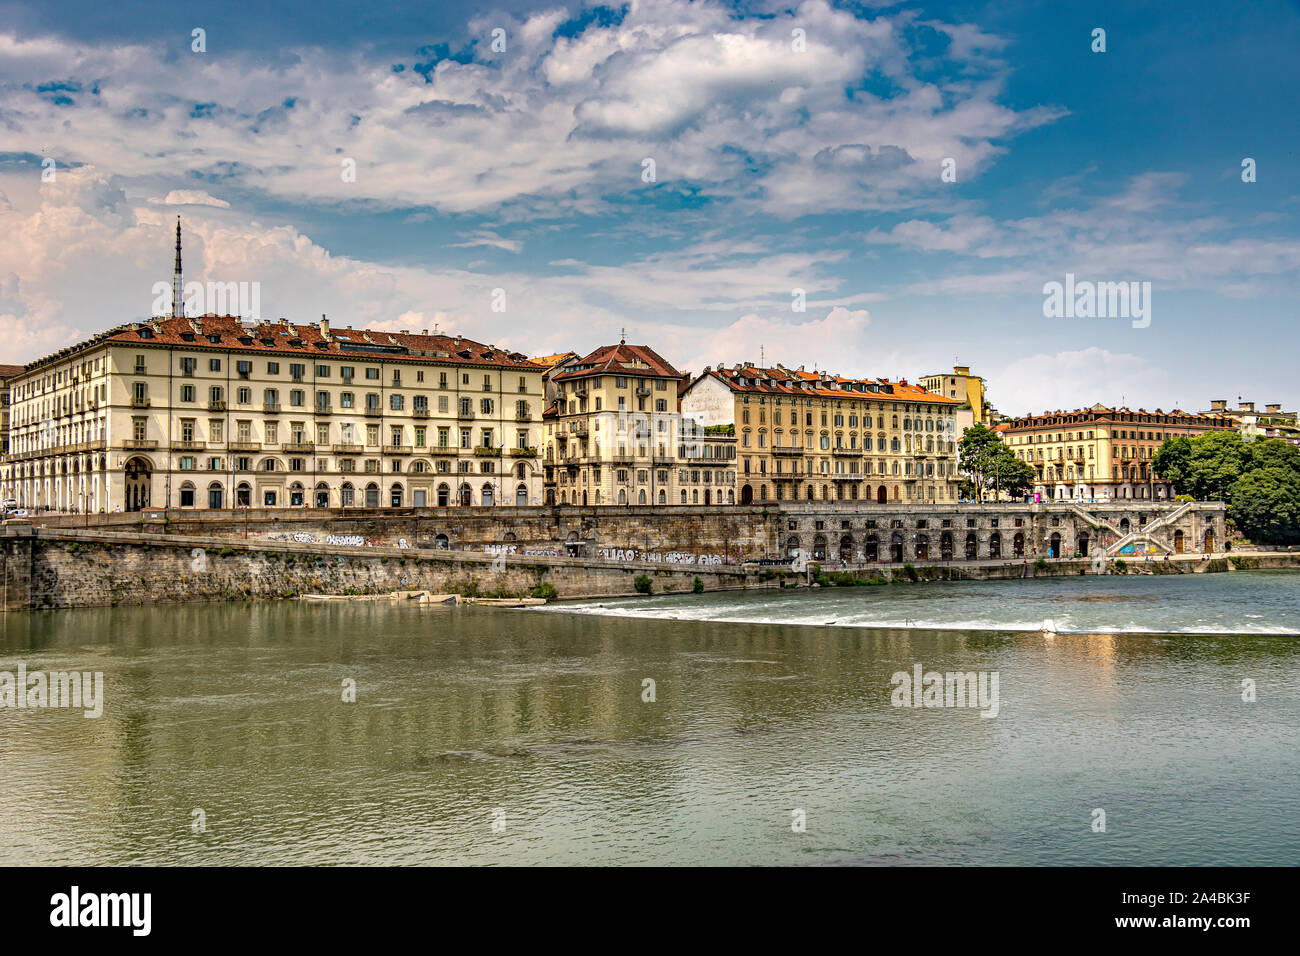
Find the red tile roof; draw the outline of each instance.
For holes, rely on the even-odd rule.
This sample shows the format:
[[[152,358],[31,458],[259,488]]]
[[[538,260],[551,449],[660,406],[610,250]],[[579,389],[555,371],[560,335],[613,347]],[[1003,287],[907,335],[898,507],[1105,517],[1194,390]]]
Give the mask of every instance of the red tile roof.
[[[680,372],[648,346],[629,345],[621,341],[618,345],[604,346],[581,358],[566,370],[555,376],[556,381],[569,380],[604,374],[636,376],[682,378]]]
[[[21,365],[0,364],[0,379],[7,379],[12,378],[23,373],[25,367]]]
[[[919,386],[902,380],[896,382],[885,379],[856,379],[835,375],[781,367],[760,368],[746,365],[735,368],[706,369],[704,374],[720,381],[733,391],[740,392],[781,395],[811,395],[829,398],[843,398],[847,394],[870,398],[874,396],[894,401],[912,401],[933,404],[960,405],[961,401],[930,392]],[[744,386],[737,382],[741,379],[745,380]]]

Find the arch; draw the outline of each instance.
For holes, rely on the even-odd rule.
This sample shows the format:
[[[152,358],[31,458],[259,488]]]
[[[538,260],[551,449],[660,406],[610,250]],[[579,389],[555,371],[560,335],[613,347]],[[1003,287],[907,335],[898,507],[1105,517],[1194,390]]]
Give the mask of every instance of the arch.
[[[892,532],[890,539],[890,559],[892,563],[902,563],[904,560],[904,542],[902,532]]]
[[[785,544],[785,557],[797,557],[800,548],[800,538],[796,535],[791,535],[787,537]]]
[[[747,484],[741,488],[741,505],[748,505],[753,503],[753,489],[751,485]]]
[[[447,507],[450,503],[450,488],[448,484],[444,482],[437,485],[436,499],[438,507]]]
[[[139,511],[150,506],[153,467],[149,460],[141,456],[135,456],[127,460],[124,466],[125,484],[125,511]]]
[[[365,507],[370,508],[379,508],[379,496],[380,492],[378,486],[375,482],[371,482],[366,485],[365,492]]]
[[[879,554],[879,543],[877,535],[871,534],[866,537],[864,544],[864,559],[868,562],[874,562],[878,560]]]
[[[888,502],[888,494],[886,486],[882,485],[878,487],[876,494],[876,499],[877,503],[884,504]]]
[[[316,484],[314,497],[315,501],[315,507],[320,508],[328,508],[330,495],[328,483],[321,481]]]
[[[525,484],[521,483],[516,486],[516,498],[515,505],[521,507],[528,505],[528,490]]]
[[[1023,557],[1025,552],[1025,538],[1023,532],[1016,532],[1013,537],[1012,548],[1014,557]]]
[[[662,505],[666,504],[666,491],[661,488],[658,493],[658,504]]]
[[[978,556],[978,540],[977,535],[973,532],[969,532],[966,537],[965,542],[965,560],[976,560]]]
[[[839,543],[839,551],[838,553],[840,560],[847,562],[852,561],[854,557],[853,550],[853,537],[849,534],[843,534]]]
[[[1119,529],[1122,535],[1129,533],[1130,527],[1130,521],[1128,517],[1122,517],[1119,523]]]
[[[305,491],[303,486],[300,482],[294,481],[289,488],[289,505],[295,507],[305,505]]]
[[[990,558],[995,559],[1002,557],[1002,540],[999,532],[994,532],[990,534],[989,543],[989,549],[988,553]]]
[[[483,506],[488,507],[494,505],[494,491],[491,483],[486,482],[481,486],[480,500]]]
[[[345,482],[341,485],[340,494],[340,503],[342,507],[349,507],[353,506],[355,499],[355,490],[351,482]]]
[[[647,497],[645,489],[640,489],[638,496],[638,504],[643,505],[647,504]]]
[[[929,560],[929,539],[927,534],[918,534],[916,539],[915,550],[915,555],[918,560]]]
[[[627,505],[627,500],[626,489],[620,489],[618,497],[618,505]]]
[[[251,487],[249,483],[245,481],[241,481],[236,487],[236,506],[246,508],[251,506]]]
[[[179,504],[181,508],[193,507],[195,503],[195,488],[192,482],[186,481],[180,485],[179,492]]]
[[[824,560],[826,557],[826,551],[827,543],[825,535],[819,534],[814,537],[813,543],[812,556],[814,560]]]
[[[459,506],[468,507],[472,505],[472,490],[470,486],[467,482],[462,482],[458,489],[457,497]]]
[[[208,487],[208,508],[218,510],[224,508],[224,487],[220,481],[212,481]]]
[[[1215,549],[1215,533],[1212,528],[1208,528],[1204,533],[1203,546],[1204,553],[1213,553]]]
[[[1176,529],[1173,536],[1174,554],[1184,554],[1185,546],[1184,532],[1180,529]]]
[[[1049,539],[1049,557],[1053,558],[1057,558],[1061,556],[1061,536],[1059,532],[1053,532]]]
[[[434,539],[434,545],[437,550],[449,550],[449,541],[448,536],[444,533],[438,533]]]
[[[1078,552],[1081,557],[1087,557],[1089,552],[1090,536],[1086,531],[1078,535],[1077,542],[1077,546]]]
[[[953,559],[953,534],[949,531],[945,531],[941,533],[940,542],[940,554],[941,560],[950,561]]]

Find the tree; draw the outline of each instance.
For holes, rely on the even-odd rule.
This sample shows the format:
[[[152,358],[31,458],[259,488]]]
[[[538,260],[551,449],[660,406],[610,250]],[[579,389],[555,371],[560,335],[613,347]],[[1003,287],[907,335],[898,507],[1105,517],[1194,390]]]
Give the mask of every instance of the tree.
[[[1265,468],[1253,470],[1239,477],[1230,487],[1229,515],[1238,528],[1253,542],[1269,544],[1300,544],[1300,472],[1284,465],[1271,465]]]
[[[982,500],[984,493],[990,490],[1007,492],[1016,497],[1024,495],[1034,484],[1037,476],[1032,467],[1019,460],[1011,449],[992,431],[981,424],[975,424],[967,429],[959,444],[959,462],[961,470],[967,474],[976,499]]]
[[[1151,464],[1152,471],[1161,478],[1170,482],[1177,493],[1184,494],[1190,486],[1190,463],[1192,452],[1191,440],[1185,436],[1178,436],[1164,442],[1153,456]]]

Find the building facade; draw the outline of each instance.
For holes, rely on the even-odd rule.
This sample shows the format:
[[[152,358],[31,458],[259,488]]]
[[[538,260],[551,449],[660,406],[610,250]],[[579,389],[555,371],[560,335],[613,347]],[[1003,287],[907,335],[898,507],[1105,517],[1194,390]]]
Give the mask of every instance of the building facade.
[[[723,503],[734,486],[734,459],[724,457],[734,445],[734,436],[698,434],[693,427],[683,432],[678,398],[684,375],[647,346],[620,344],[603,347],[583,357],[557,364],[546,378],[556,402],[546,410],[543,467],[546,504],[586,505],[649,505]]]
[[[1283,411],[1281,404],[1266,404],[1262,410],[1257,409],[1255,402],[1239,401],[1237,409],[1229,409],[1227,400],[1212,400],[1210,409],[1202,415],[1225,417],[1235,422],[1243,438],[1249,440],[1276,438],[1300,447],[1300,416],[1294,411]]]
[[[1045,498],[1084,501],[1115,499],[1166,499],[1174,496],[1173,488],[1155,473],[1150,462],[1163,441],[1179,436],[1195,437],[1210,431],[1236,429],[1236,423],[1223,416],[1174,411],[1117,409],[1098,404],[1090,408],[1010,419],[1001,425],[999,433],[1019,458],[1032,466],[1038,478],[1033,491]]]
[[[683,391],[682,414],[702,426],[731,428],[737,438],[737,500],[741,503],[794,500],[904,502],[957,501],[957,440],[955,412],[961,401],[932,393],[906,382],[848,378],[780,366],[767,368],[738,364],[730,368],[707,369]]]
[[[922,376],[919,381],[922,388],[930,392],[961,402],[959,420],[959,425],[963,424],[967,427],[975,422],[989,427],[998,420],[998,415],[988,402],[984,378],[971,374],[969,366],[954,365],[952,372]],[[966,428],[960,427],[958,433],[962,434]]]
[[[540,504],[542,487],[537,460],[543,405],[543,371],[523,356],[457,336],[329,328],[329,320],[298,326],[285,321],[244,324],[235,316],[170,317],[123,326],[29,364],[7,383],[11,417],[3,479],[21,508],[79,512],[177,508],[407,507]]]

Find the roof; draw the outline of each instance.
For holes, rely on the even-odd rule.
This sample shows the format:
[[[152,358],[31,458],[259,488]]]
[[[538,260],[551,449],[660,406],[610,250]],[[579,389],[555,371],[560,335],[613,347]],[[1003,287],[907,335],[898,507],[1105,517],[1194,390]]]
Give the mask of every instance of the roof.
[[[1152,411],[1141,408],[1135,410],[1125,406],[1112,407],[1101,403],[1086,408],[1045,411],[1039,415],[1029,414],[1008,419],[1008,428],[1012,430],[1059,425],[1061,419],[1080,418],[1087,420],[1107,419],[1116,416],[1148,416],[1156,423],[1163,419],[1181,419],[1211,427],[1232,427],[1223,413],[1207,414],[1174,409],[1167,412],[1159,408]]]
[[[952,399],[929,391],[905,380],[893,381],[885,379],[857,379],[823,373],[788,369],[781,366],[763,368],[749,365],[730,368],[706,369],[701,378],[711,377],[721,382],[734,392],[780,395],[811,395],[826,398],[843,398],[849,393],[859,397],[885,397],[893,401],[911,401],[954,406],[961,404],[962,400]]]
[[[577,358],[577,353],[570,351],[567,352],[533,358],[529,359],[531,363],[547,369],[551,369],[565,361],[571,358]]]
[[[330,328],[327,323],[299,325],[282,320],[243,324],[237,315],[205,315],[201,317],[167,318],[127,325],[94,338],[96,344],[162,345],[207,350],[235,351],[246,354],[259,353],[308,357],[388,358],[440,364],[471,365],[537,371],[537,367],[520,353],[507,351],[460,336],[417,334],[366,329]],[[62,350],[60,356],[79,347]]]
[[[611,374],[623,376],[667,377],[680,379],[683,375],[649,346],[639,345],[629,345],[621,341],[618,345],[604,346],[583,357],[554,377],[556,381],[572,380],[596,375]]]
[[[7,379],[15,377],[23,373],[26,367],[20,365],[0,364],[0,379]]]

